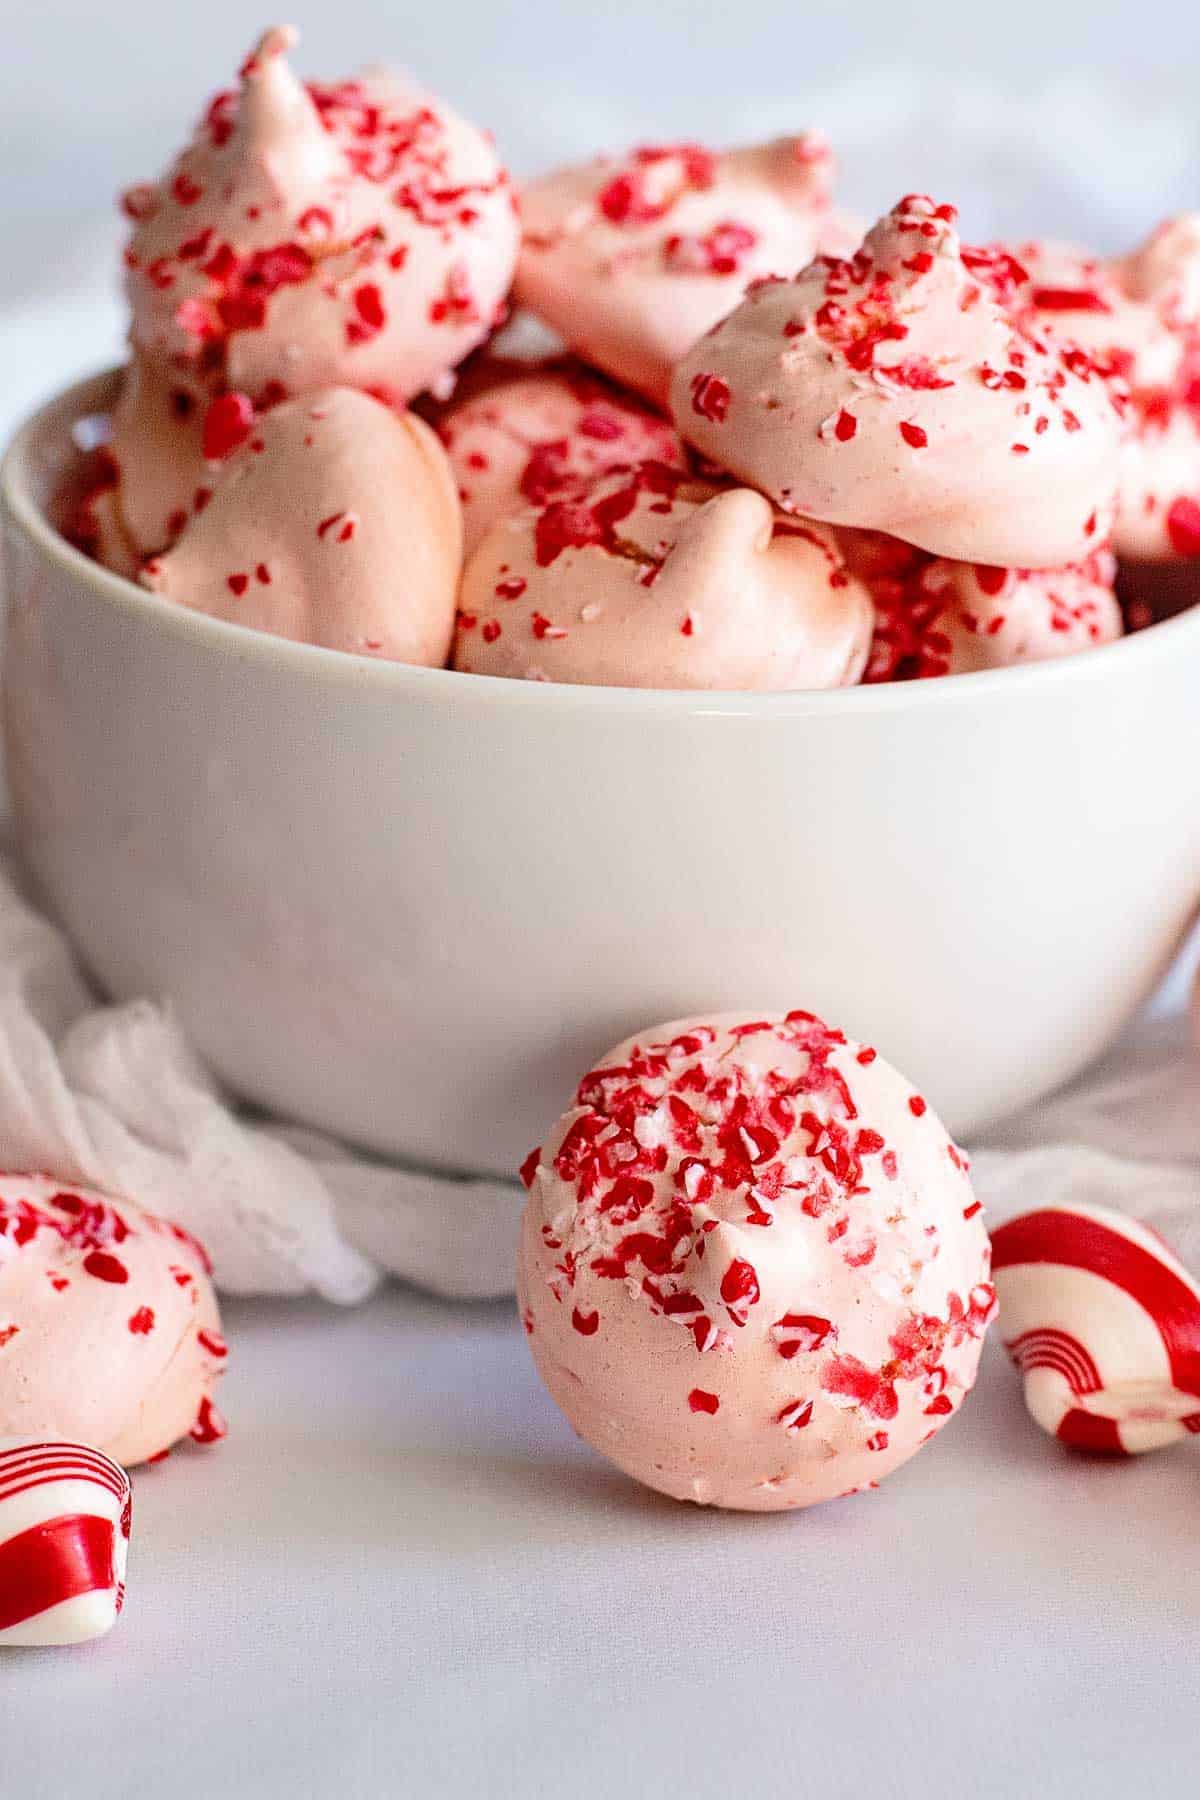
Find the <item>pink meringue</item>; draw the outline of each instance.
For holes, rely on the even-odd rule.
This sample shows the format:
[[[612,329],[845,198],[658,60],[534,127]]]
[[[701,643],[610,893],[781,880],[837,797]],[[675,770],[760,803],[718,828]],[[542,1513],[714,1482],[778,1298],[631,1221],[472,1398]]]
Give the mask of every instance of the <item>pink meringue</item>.
[[[770,274],[790,275],[820,250],[841,250],[855,243],[858,231],[831,208],[833,156],[823,137],[812,132],[717,154],[694,144],[646,147],[558,172],[522,190],[524,237],[516,283],[517,298],[550,324],[582,356],[660,404],[666,402],[672,368],[690,345],[736,305],[751,281]]]
[[[1132,389],[1170,388],[1178,377],[1185,346],[1178,331],[1170,327],[1157,304],[1132,296],[1122,284],[1120,265],[1109,264],[1071,245],[1026,241],[1014,253],[1029,281],[1016,304],[1021,317],[1038,332],[1080,346],[1100,370],[1118,377]]]
[[[954,1414],[974,1381],[984,1334],[994,1312],[988,1240],[961,1156],[924,1098],[876,1054],[803,1011],[748,1020],[736,1015],[664,1024],[621,1044],[581,1081],[575,1101],[521,1170],[529,1191],[518,1255],[518,1304],[538,1370],[552,1396],[583,1439],[636,1479],[675,1498],[750,1511],[803,1507],[874,1484],[911,1457]]]
[[[1200,1434],[1200,1286],[1154,1232],[1126,1214],[1093,1205],[1047,1206],[1006,1222],[993,1233],[995,1280],[1001,1303],[1005,1345],[1024,1377],[1025,1400],[1035,1421],[1048,1433],[1077,1448],[1124,1455],[1140,1454]]]
[[[1167,323],[1178,331],[1193,332],[1200,328],[1200,212],[1179,214],[1162,222],[1145,242],[1116,265],[1124,290],[1134,299],[1153,303]]]
[[[297,641],[426,666],[444,665],[452,640],[461,552],[461,519],[452,473],[434,432],[413,414],[397,415],[369,395],[337,387],[280,404],[263,417],[224,466],[209,504],[193,517],[172,549],[144,565],[139,580],[152,591],[196,611]]]
[[[1124,631],[1121,608],[1113,590],[1117,564],[1109,551],[1097,551],[1083,563],[1056,570],[1015,570],[939,559],[880,534],[842,531],[836,535],[848,568],[869,589],[876,611],[875,632],[864,681],[877,682],[961,674],[1073,654],[1117,639]]]
[[[211,1394],[227,1357],[206,1255],[184,1230],[129,1203],[42,1176],[0,1175],[0,1437],[55,1436],[92,1445],[126,1467],[157,1457],[187,1434],[208,1443],[225,1434]]]
[[[1109,386],[1081,350],[1059,346],[1027,330],[1008,309],[1024,274],[1005,253],[960,245],[953,208],[910,195],[876,225],[850,260],[819,259],[793,281],[764,283],[682,359],[672,382],[672,409],[681,434],[717,463],[768,494],[785,510],[843,525],[878,529],[940,555],[1009,567],[1055,567],[1081,559],[1107,539],[1116,496],[1121,419]]]
[[[124,201],[135,227],[125,256],[134,348],[210,388],[214,373],[257,400],[338,383],[407,398],[437,382],[493,329],[514,271],[519,233],[507,177],[487,137],[401,76],[376,71],[345,82],[300,84],[285,60],[297,34],[289,27],[267,32],[241,69],[241,91],[218,93],[191,141],[160,182],[130,190]]]
[[[493,526],[467,565],[462,584],[453,665],[463,671],[528,679],[634,687],[764,690],[833,687],[857,682],[869,649],[873,615],[867,591],[849,578],[831,532],[776,517],[764,497],[747,489],[721,490],[654,462],[601,479],[586,496],[523,510]]]
[[[463,509],[464,549],[468,557],[493,523],[524,506],[581,496],[590,482],[613,469],[652,460],[683,469],[686,453],[671,424],[576,364],[564,363],[512,373],[450,405],[438,418],[437,429],[457,479]]]

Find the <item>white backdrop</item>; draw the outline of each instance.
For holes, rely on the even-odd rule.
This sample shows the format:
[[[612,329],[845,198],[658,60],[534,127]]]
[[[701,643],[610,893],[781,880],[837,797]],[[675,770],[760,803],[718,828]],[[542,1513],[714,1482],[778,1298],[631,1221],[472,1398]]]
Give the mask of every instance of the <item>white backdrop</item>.
[[[518,173],[606,145],[686,134],[717,142],[810,124],[826,126],[844,152],[847,196],[865,210],[883,210],[903,187],[932,189],[962,205],[970,233],[1073,232],[1113,248],[1164,211],[1200,200],[1200,113],[1195,104],[1195,71],[1200,58],[1200,8],[1191,0],[1010,0],[993,11],[966,0],[856,0],[741,0],[729,8],[695,0],[528,0],[506,6],[479,0],[443,0],[419,6],[383,0],[280,0],[302,29],[301,66],[312,73],[343,74],[372,59],[406,63],[470,114],[491,125]],[[0,0],[0,208],[7,252],[0,262],[0,300],[72,281],[107,255],[115,190],[157,171],[210,91],[229,81],[258,24],[270,19],[241,0]]]

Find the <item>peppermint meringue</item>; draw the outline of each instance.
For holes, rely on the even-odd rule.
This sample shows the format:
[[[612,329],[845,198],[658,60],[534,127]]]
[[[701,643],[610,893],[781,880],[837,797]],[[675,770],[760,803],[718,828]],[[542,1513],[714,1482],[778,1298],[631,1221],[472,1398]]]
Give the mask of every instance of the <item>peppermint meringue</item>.
[[[350,388],[333,388],[278,405],[258,422],[251,436],[230,456],[207,506],[191,520],[171,551],[144,564],[139,579],[151,591],[196,611],[296,641],[427,666],[444,665],[453,634],[456,589],[461,559],[461,518],[451,470],[434,432],[414,414],[395,414],[379,401]]]
[[[2,1175],[0,1179],[0,1437],[56,1436],[93,1446],[120,1464],[131,1466],[158,1456],[183,1436],[209,1443],[224,1435],[225,1425],[211,1398],[227,1354],[203,1248],[182,1229],[130,1203],[42,1176]]]
[[[658,403],[666,402],[672,368],[689,346],[736,305],[752,280],[771,274],[791,275],[819,250],[846,250],[857,240],[857,228],[832,208],[833,156],[823,136],[810,132],[718,154],[691,143],[636,148],[619,158],[602,157],[555,173],[522,189],[523,241],[516,283],[516,297],[552,326],[578,354]]]
[[[581,496],[592,481],[613,469],[652,460],[682,469],[686,461],[683,446],[671,424],[579,365],[566,361],[551,366],[510,373],[450,404],[437,418],[437,429],[455,475],[463,511],[464,551],[468,557],[494,522],[526,506]]]
[[[842,531],[836,535],[848,568],[870,591],[877,615],[865,682],[877,682],[961,674],[1073,654],[1117,639],[1124,631],[1121,608],[1113,589],[1117,565],[1110,551],[1098,551],[1081,564],[1057,570],[1016,570],[940,559],[880,534]]]
[[[819,258],[792,281],[764,283],[683,358],[672,380],[672,407],[680,433],[720,466],[758,487],[787,512],[884,532],[943,556],[1010,567],[1056,567],[1081,559],[1107,540],[1115,504],[1122,418],[1108,384],[1083,351],[1041,338],[1010,309],[1025,274],[1005,252],[963,246],[954,228],[955,210],[909,195],[869,232],[860,250],[847,260]]]
[[[574,1102],[521,1170],[529,1190],[518,1254],[518,1303],[536,1365],[553,1398],[585,1440],[634,1478],[675,1498],[736,1509],[768,1511],[806,1506],[873,1485],[912,1456],[957,1410],[974,1381],[984,1335],[995,1309],[988,1240],[961,1156],[925,1099],[877,1055],[805,1012],[673,1022],[624,1041],[581,1081]]]
[[[858,681],[869,647],[874,613],[865,589],[849,577],[830,531],[777,516],[763,496],[747,489],[719,489],[655,462],[605,477],[583,498],[552,502],[505,518],[487,534],[464,571],[453,660],[459,670],[518,678],[637,687],[766,690],[844,686]]]
[[[287,26],[268,31],[240,69],[240,90],[216,94],[190,143],[159,182],[129,190],[124,205],[135,225],[125,257],[134,349],[210,390],[214,374],[258,400],[340,383],[407,398],[443,378],[494,326],[511,282],[519,236],[508,179],[487,137],[402,76],[375,70],[353,80],[302,85],[286,62],[297,33]]]

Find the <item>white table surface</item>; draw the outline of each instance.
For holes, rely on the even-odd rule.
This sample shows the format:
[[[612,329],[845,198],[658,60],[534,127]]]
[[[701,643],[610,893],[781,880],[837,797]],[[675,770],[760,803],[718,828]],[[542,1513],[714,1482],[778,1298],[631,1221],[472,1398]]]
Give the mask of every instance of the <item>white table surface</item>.
[[[111,1637],[81,1649],[7,1654],[0,1665],[0,1791],[10,1800],[303,1795],[591,1796],[886,1796],[890,1800],[1094,1800],[1194,1793],[1200,1732],[1200,1459],[1186,1447],[1125,1465],[1080,1459],[1044,1440],[1022,1411],[1013,1374],[993,1345],[973,1400],[936,1442],[874,1493],[795,1515],[757,1518],[695,1510],[638,1490],[579,1443],[541,1389],[510,1306],[450,1307],[393,1287],[354,1313],[312,1304],[231,1303],[226,1310],[233,1352],[223,1394],[231,1436],[214,1451],[186,1449],[137,1476],[127,1611]]]

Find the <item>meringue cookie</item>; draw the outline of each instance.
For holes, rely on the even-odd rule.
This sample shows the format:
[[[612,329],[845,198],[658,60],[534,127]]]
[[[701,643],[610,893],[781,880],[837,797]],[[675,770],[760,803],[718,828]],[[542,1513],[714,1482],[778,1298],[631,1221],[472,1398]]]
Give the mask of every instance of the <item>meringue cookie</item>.
[[[785,510],[839,524],[878,529],[940,555],[1010,567],[1054,567],[1079,560],[1107,539],[1115,501],[1122,419],[1109,386],[1082,351],[1045,341],[1019,323],[1008,308],[1025,275],[1005,253],[960,245],[952,208],[910,195],[876,225],[850,260],[819,259],[792,281],[764,283],[684,357],[672,380],[672,409],[681,434],[717,463],[768,494]]]
[[[518,1253],[518,1303],[539,1374],[577,1432],[616,1465],[653,1489],[702,1504],[765,1512],[809,1505],[874,1484],[911,1457],[954,1414],[974,1381],[984,1334],[994,1312],[988,1241],[961,1155],[922,1096],[875,1053],[802,1011],[753,1019],[731,1014],[658,1026],[618,1046],[581,1082],[574,1102],[521,1170],[529,1191]]]
[[[494,327],[515,267],[519,232],[506,174],[486,136],[401,76],[378,71],[337,83],[299,83],[285,58],[297,35],[289,27],[268,31],[242,67],[240,91],[216,95],[190,143],[160,182],[130,190],[124,204],[135,225],[125,257],[134,347],[177,374],[188,373],[208,390],[214,370],[257,400],[338,383],[376,390],[395,400],[409,397],[443,378]]]
[[[454,479],[433,430],[412,414],[396,415],[380,402],[350,388],[336,388],[279,404],[258,422],[252,434],[227,460],[208,505],[190,521],[172,550],[144,565],[139,578],[146,588],[191,609],[295,641],[428,666],[444,665],[453,634],[456,589],[461,561],[461,520]]]
[[[78,1644],[102,1636],[116,1623],[124,1604],[126,1567],[132,1515],[130,1478],[117,1464],[88,1446],[44,1438],[0,1438],[0,1647]]]
[[[113,502],[124,538],[133,545],[137,560],[173,544],[192,513],[203,508],[211,494],[217,457],[211,467],[204,454],[204,422],[211,403],[219,414],[230,409],[229,399],[198,394],[192,381],[177,378],[167,366],[135,350],[126,368],[112,417],[109,449],[118,476]],[[245,398],[242,407],[246,436],[255,411]]]
[[[690,345],[736,305],[752,280],[771,274],[791,274],[822,249],[842,251],[857,241],[857,229],[831,208],[833,155],[821,135],[809,132],[718,154],[694,144],[645,147],[557,172],[522,190],[523,241],[516,283],[517,298],[542,317],[582,356],[661,405],[667,400],[672,367]]]
[[[1068,655],[1114,640],[1123,634],[1123,617],[1113,587],[1117,567],[1110,551],[1097,551],[1085,563],[1058,570],[1011,570],[940,559],[879,534],[842,531],[836,535],[848,568],[869,589],[877,613],[872,648],[864,679],[867,683],[960,674]]]
[[[1077,1448],[1131,1456],[1200,1435],[1200,1286],[1154,1232],[1126,1214],[1093,1205],[1046,1206],[1006,1222],[993,1233],[995,1283],[1000,1298],[1005,1346],[1023,1375],[1026,1406],[1042,1429]]]
[[[0,1175],[0,1437],[56,1436],[91,1445],[126,1467],[157,1457],[186,1434],[206,1443],[224,1435],[225,1426],[211,1399],[227,1355],[204,1249],[182,1229],[129,1203],[42,1176]]]
[[[1153,303],[1167,323],[1178,331],[1191,332],[1200,328],[1200,212],[1179,214],[1162,222],[1146,241],[1117,265],[1119,277],[1126,291],[1132,298]]]
[[[1160,563],[1200,557],[1200,407],[1161,396],[1134,406],[1134,426],[1122,450],[1120,505],[1112,543],[1123,563]]]
[[[437,420],[437,429],[457,479],[463,511],[464,552],[469,557],[492,523],[528,505],[581,496],[591,481],[615,468],[652,460],[683,469],[686,453],[671,424],[576,364],[564,363],[512,374],[449,405]]]
[[[1185,348],[1179,332],[1170,326],[1157,305],[1128,293],[1122,283],[1120,265],[1107,264],[1072,245],[1025,241],[1014,253],[1030,284],[1016,305],[1021,318],[1037,332],[1081,347],[1100,370],[1124,381],[1132,390],[1171,388],[1179,374]]]
[[[466,566],[453,657],[459,670],[518,678],[635,687],[767,690],[844,686],[858,681],[869,647],[873,616],[866,590],[848,576],[832,535],[819,527],[776,517],[764,497],[747,489],[721,490],[654,462],[604,478],[582,498],[524,510],[493,527]]]

